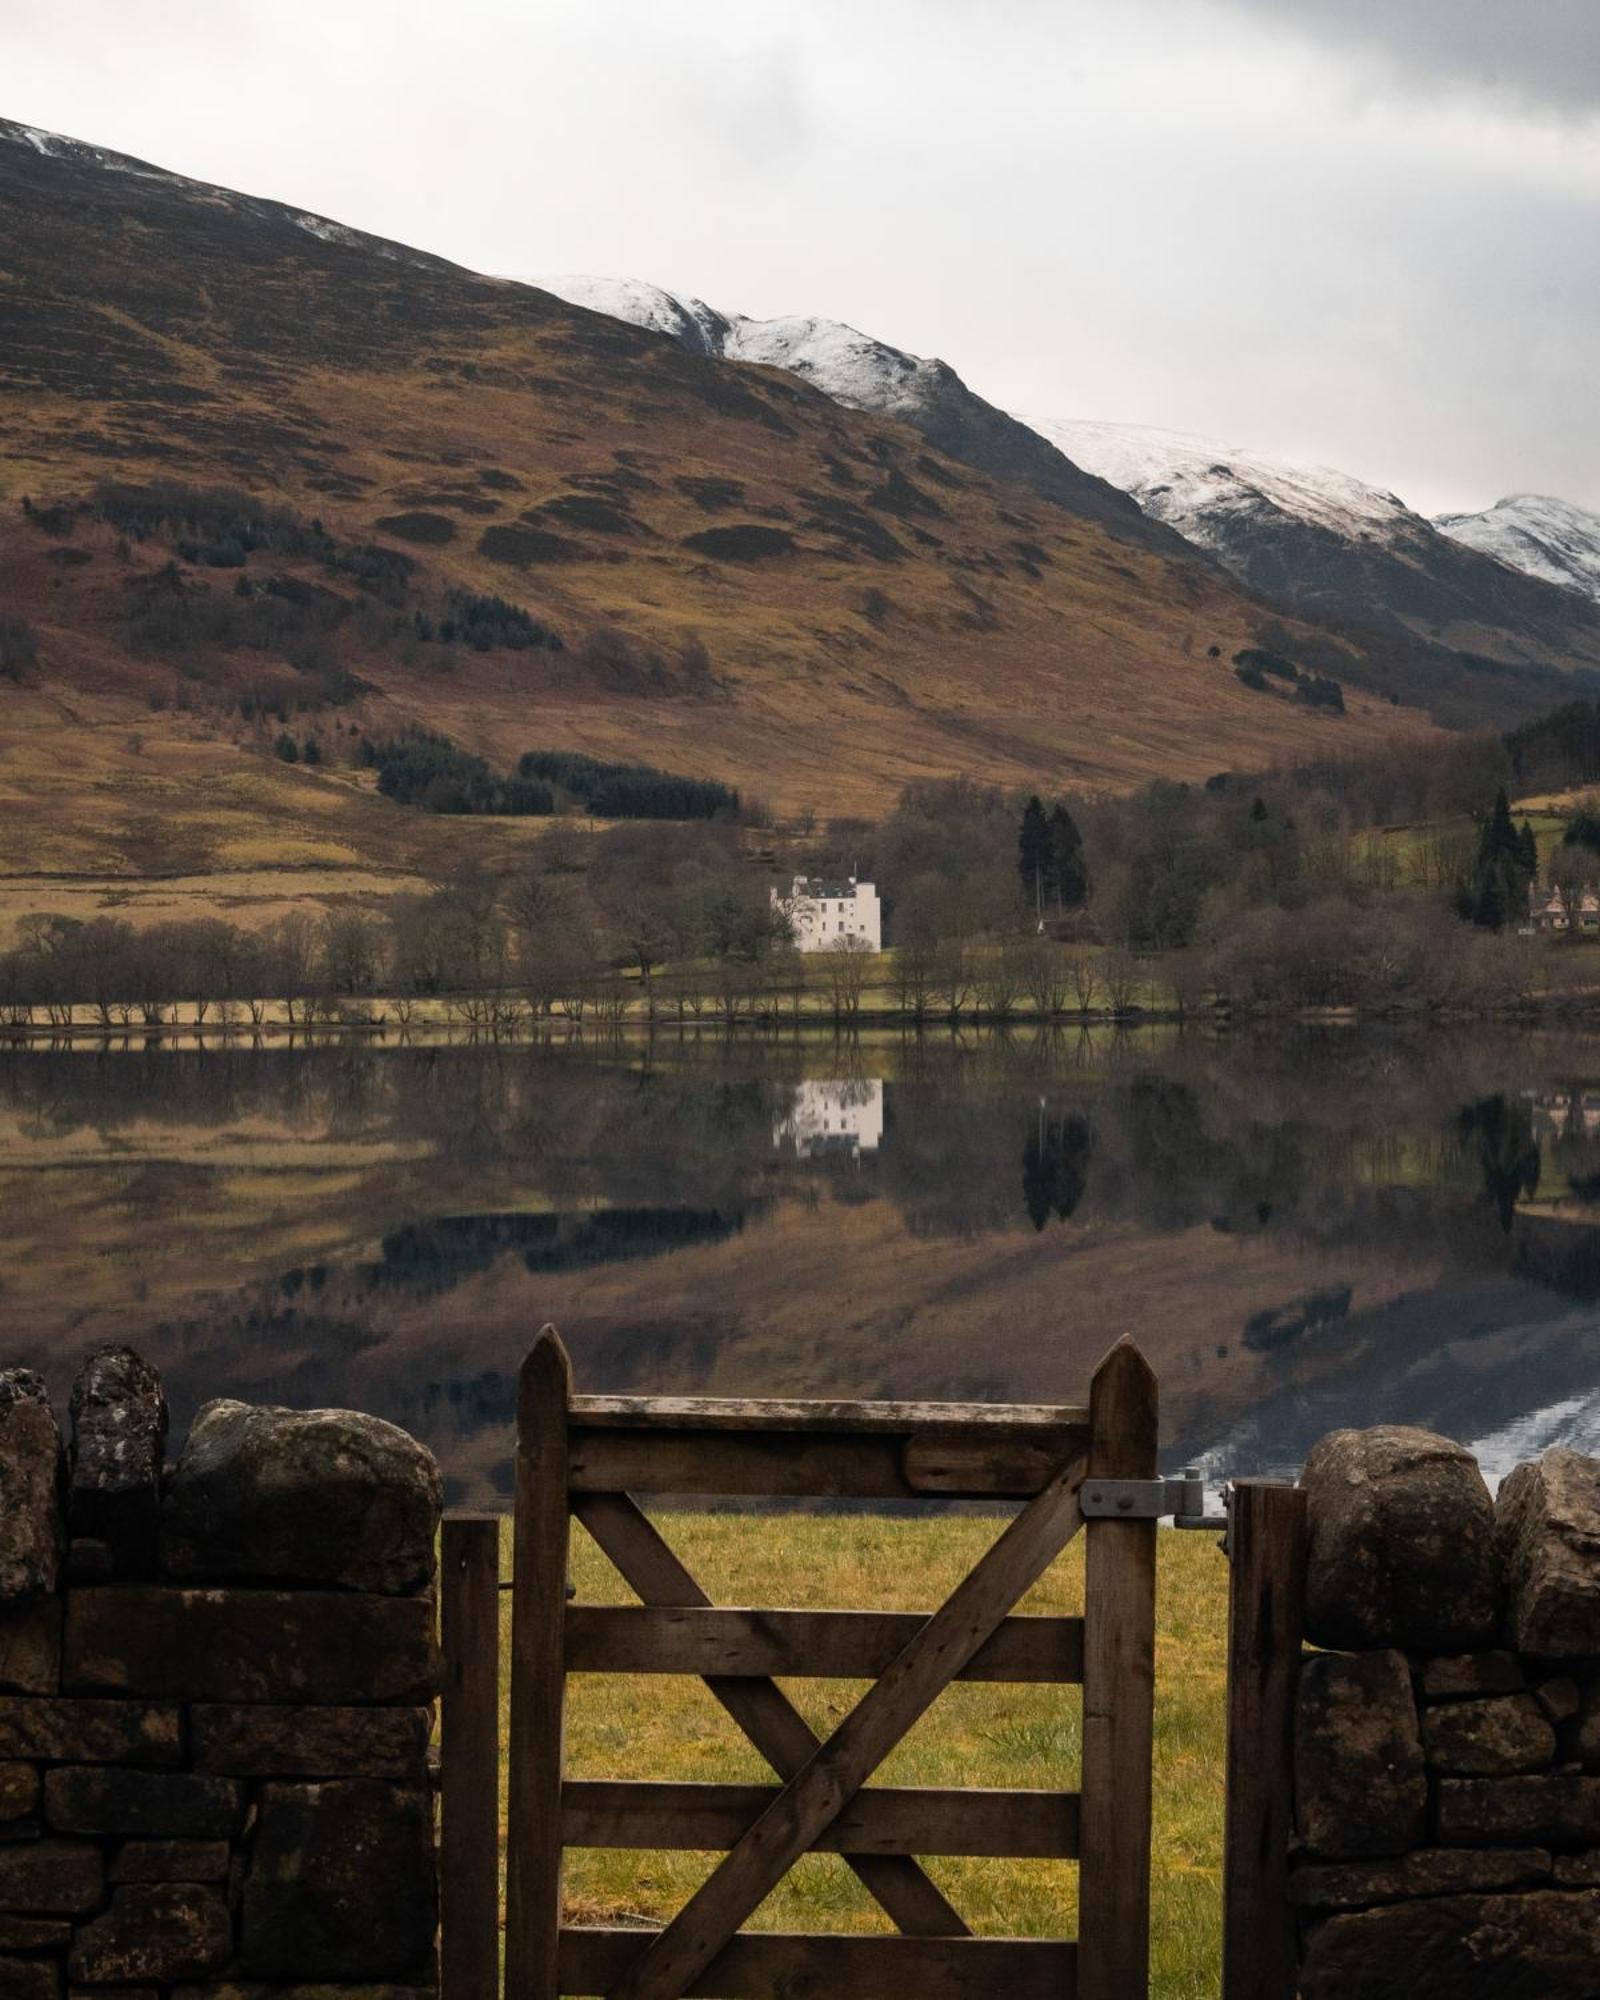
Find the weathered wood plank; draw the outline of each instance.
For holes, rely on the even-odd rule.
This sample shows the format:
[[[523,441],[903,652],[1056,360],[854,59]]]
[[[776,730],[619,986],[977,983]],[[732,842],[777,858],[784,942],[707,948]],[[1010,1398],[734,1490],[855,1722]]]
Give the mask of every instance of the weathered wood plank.
[[[1147,1994],[1153,1728],[1155,1522],[1096,1518],[1087,1524],[1078,1989],[1084,2000],[1143,2000]],[[1090,1477],[1148,1479],[1157,1473],[1157,1392],[1155,1378],[1137,1347],[1125,1339],[1102,1362],[1091,1385]]]
[[[879,1676],[927,1621],[928,1613],[571,1605],[566,1614],[566,1663],[569,1672],[680,1673],[699,1675],[863,1679]],[[1083,1673],[1084,1622],[1078,1617],[1015,1616],[1005,1619],[959,1672],[963,1680],[1019,1683],[1080,1681]]]
[[[1063,1462],[1084,1452],[1088,1433],[1061,1429],[1031,1435],[998,1432],[967,1447],[941,1433],[813,1431],[746,1432],[671,1428],[573,1430],[568,1471],[573,1491],[883,1499],[1028,1497],[1041,1490]]]
[[[1235,1482],[1229,1504],[1230,1583],[1224,1881],[1223,2000],[1293,2000],[1297,1985],[1295,1916],[1288,1895],[1293,1715],[1302,1638],[1307,1527],[1305,1493],[1294,1487],[1254,1480]]]
[[[960,1496],[1027,1497],[1041,1490],[1063,1463],[1087,1451],[1087,1426],[1079,1425],[1041,1432],[1035,1437],[1009,1430],[990,1435],[974,1430],[965,1433],[919,1432],[908,1439],[902,1455],[902,1468],[908,1485],[917,1493]]]
[[[573,1504],[576,1515],[635,1592],[649,1603],[710,1608],[705,1592],[635,1502],[627,1495],[579,1496]],[[784,1693],[768,1679],[711,1676],[705,1686],[781,1778],[791,1778],[818,1748],[818,1738]],[[915,1861],[907,1857],[846,1855],[847,1864],[902,1932],[914,1936],[966,1936],[964,1920]]]
[[[980,1434],[995,1431],[1081,1427],[1088,1422],[1088,1410],[1082,1405],[1048,1406],[1007,1404],[813,1400],[770,1400],[574,1395],[570,1406],[574,1429],[603,1428],[684,1429],[772,1432],[786,1431],[909,1432],[934,1427],[946,1431],[966,1430]]]
[[[733,1847],[663,1932],[610,1989],[610,2000],[675,2000],[687,1991],[793,1863],[819,1839],[871,1774],[1047,1568],[1081,1524],[1078,1497],[1085,1467],[1081,1460],[1063,1470],[1008,1526],[938,1611],[933,1614],[840,1726]]]
[[[1074,1858],[1078,1851],[1078,1797],[1069,1792],[874,1787],[863,1789],[815,1842],[820,1851],[868,1855],[930,1854],[1014,1858]],[[757,1785],[612,1781],[568,1781],[563,1790],[563,1839],[569,1847],[727,1850],[778,1797],[777,1788]]]
[[[442,2000],[496,2000],[499,1988],[499,1518],[492,1515],[450,1514],[442,1523],[440,1568],[442,1644],[440,1866]]]
[[[553,1328],[545,1327],[525,1359],[519,1381],[515,1516],[507,1866],[506,1992],[520,2000],[551,2000],[559,1991],[557,1964],[561,1901],[560,1797],[563,1777],[564,1629],[570,1524],[567,1473],[567,1419],[572,1379],[567,1354]]]
[[[1075,1948],[1071,1943],[1028,1939],[959,1937],[946,1939],[746,1933],[731,1941],[714,1962],[675,1991],[686,1996],[718,1996],[718,2000],[768,2000],[781,1993],[785,2000],[883,2000],[883,1995],[925,1992],[946,2000],[1073,2000]],[[569,1927],[561,1938],[561,1993],[571,1995],[618,1994],[652,1941],[653,1934],[636,1930]]]
[[[569,1475],[572,1491],[894,1499],[916,1498],[902,1468],[902,1439],[892,1434],[777,1433],[770,1436],[675,1429],[575,1430],[571,1442]]]

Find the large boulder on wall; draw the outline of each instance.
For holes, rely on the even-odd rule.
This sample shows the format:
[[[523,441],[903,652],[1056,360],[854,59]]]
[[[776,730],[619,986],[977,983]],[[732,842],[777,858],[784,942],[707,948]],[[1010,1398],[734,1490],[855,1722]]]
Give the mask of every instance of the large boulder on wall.
[[[1553,1447],[1537,1463],[1518,1466],[1502,1484],[1496,1510],[1497,1544],[1506,1585],[1509,1637],[1521,1652],[1551,1661],[1600,1657],[1600,1461],[1565,1447]]]
[[[0,1373],[0,1605],[52,1592],[57,1586],[62,1550],[60,1495],[62,1452],[60,1434],[42,1379],[31,1370],[20,1368]]]
[[[1494,1506],[1475,1459],[1462,1446],[1440,1436],[1408,1426],[1332,1432],[1312,1449],[1302,1474],[1308,1517],[1306,1635],[1317,1645],[1339,1648],[1393,1647],[1424,1654],[1467,1652],[1493,1641],[1499,1621],[1499,1579]]]
[[[296,1411],[221,1400],[205,1405],[197,1416],[164,1503],[162,1565],[172,1578],[294,1583],[398,1595],[420,1590],[431,1580],[442,1490],[437,1465],[424,1447],[398,1427],[362,1413],[337,1410]]]

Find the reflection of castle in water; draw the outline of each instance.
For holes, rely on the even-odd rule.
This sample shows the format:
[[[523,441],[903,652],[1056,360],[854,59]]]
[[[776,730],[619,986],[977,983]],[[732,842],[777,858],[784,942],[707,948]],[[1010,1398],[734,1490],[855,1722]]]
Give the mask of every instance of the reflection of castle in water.
[[[1585,1085],[1523,1091],[1523,1096],[1529,1102],[1534,1133],[1541,1138],[1579,1137],[1592,1138],[1600,1135],[1600,1089]]]
[[[884,1084],[880,1078],[863,1079],[808,1079],[796,1085],[789,1114],[773,1126],[773,1143],[778,1148],[790,1147],[802,1159],[837,1153],[854,1156],[879,1149],[884,1127]]]

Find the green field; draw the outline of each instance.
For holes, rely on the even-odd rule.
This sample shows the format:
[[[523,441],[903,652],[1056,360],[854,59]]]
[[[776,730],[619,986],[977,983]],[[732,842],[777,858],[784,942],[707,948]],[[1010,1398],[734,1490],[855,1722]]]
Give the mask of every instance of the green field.
[[[1159,1535],[1153,1890],[1152,1994],[1160,2000],[1209,2000],[1218,1989],[1227,1569],[1213,1535]],[[870,1516],[682,1515],[657,1517],[674,1547],[716,1602],[812,1608],[929,1609],[945,1596],[999,1530],[993,1519],[904,1520]],[[574,1676],[567,1707],[568,1776],[751,1783],[771,1774],[698,1681],[668,1677]],[[948,1689],[878,1774],[883,1783],[1076,1789],[1082,1704],[1079,1689],[973,1684]],[[1070,1862],[931,1859],[926,1868],[979,1934],[1074,1935],[1076,1928],[1076,1867]],[[581,1923],[660,1922],[669,1917],[714,1865],[715,1856],[589,1850],[570,1856],[566,1881],[568,1920]],[[753,1924],[770,1930],[865,1931],[891,1927],[838,1857],[812,1856],[801,1863],[760,1909]],[[1081,1613],[1083,1572],[1081,1536],[1023,1604],[1031,1612]],[[857,1683],[790,1681],[785,1688],[820,1734],[835,1728],[863,1689]],[[581,1529],[574,1536],[573,1571],[580,1599],[627,1603],[632,1595]],[[507,1737],[510,1595],[502,1618],[502,1758]],[[509,1523],[502,1543],[502,1574],[510,1574]]]

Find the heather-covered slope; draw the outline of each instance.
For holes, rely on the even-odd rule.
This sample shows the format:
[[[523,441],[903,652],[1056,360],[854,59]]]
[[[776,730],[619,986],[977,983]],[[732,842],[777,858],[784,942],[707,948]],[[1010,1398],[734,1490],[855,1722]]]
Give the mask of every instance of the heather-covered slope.
[[[912,776],[957,770],[1001,781],[1130,785],[1157,772],[1188,777],[1371,740],[1418,720],[1357,697],[1343,718],[1240,686],[1229,657],[1256,637],[1261,611],[1207,564],[1164,553],[950,459],[902,424],[844,408],[789,376],[708,359],[527,286],[491,279],[279,205],[191,182],[90,148],[0,123],[0,599],[32,628],[34,657],[0,681],[0,792],[12,872],[245,866],[422,867],[437,829],[363,790],[337,754],[314,775],[263,758],[263,700],[304,712],[330,743],[417,722],[505,766],[534,745],[621,754],[767,791],[780,807],[870,812]],[[460,592],[523,610],[555,646],[439,642]],[[241,495],[238,534],[217,507],[182,495],[221,484]],[[140,501],[153,481],[179,497]]]
[[[1294,466],[1208,440],[1123,424],[1010,415],[981,399],[942,361],[923,359],[838,322],[808,316],[756,321],[634,279],[562,277],[542,281],[566,298],[672,337],[696,352],[786,369],[850,408],[894,414],[959,460],[1014,480],[1129,537],[1125,509],[1136,501],[1152,546],[1172,550],[1175,537],[1220,565],[1277,612],[1330,628],[1360,657],[1348,670],[1360,683],[1424,707],[1451,724],[1505,722],[1548,708],[1571,695],[1567,674],[1600,672],[1600,615],[1551,584],[1575,581],[1557,570],[1560,542],[1547,536],[1528,561],[1538,530],[1511,538],[1485,515],[1482,530],[1428,521],[1391,494],[1332,468]],[[1320,665],[1338,674],[1338,659],[1322,656]]]

